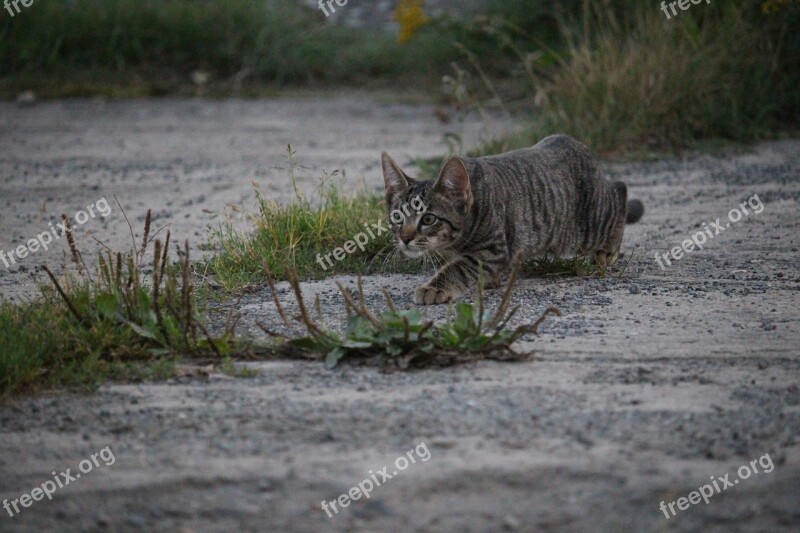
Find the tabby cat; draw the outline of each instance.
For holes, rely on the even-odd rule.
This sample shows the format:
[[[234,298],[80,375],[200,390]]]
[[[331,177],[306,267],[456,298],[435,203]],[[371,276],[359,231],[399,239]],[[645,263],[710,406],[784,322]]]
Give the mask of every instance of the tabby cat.
[[[390,222],[398,248],[408,257],[418,257],[433,251],[444,253],[450,259],[428,282],[415,290],[414,301],[418,304],[442,304],[457,298],[477,282],[481,264],[488,287],[497,287],[518,257],[523,260],[552,255],[586,254],[602,267],[613,265],[618,258],[625,224],[637,222],[644,214],[644,207],[639,200],[627,201],[627,190],[623,181],[611,182],[604,177],[594,156],[585,145],[566,135],[551,135],[532,147],[499,155],[479,158],[452,158],[446,162],[435,180],[419,181],[407,176],[388,154],[382,153],[382,164],[389,212],[419,195],[427,209]]]

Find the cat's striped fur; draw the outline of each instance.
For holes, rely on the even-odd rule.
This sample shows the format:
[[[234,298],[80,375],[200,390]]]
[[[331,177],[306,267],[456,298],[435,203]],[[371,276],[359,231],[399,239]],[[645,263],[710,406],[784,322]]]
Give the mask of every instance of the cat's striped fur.
[[[617,260],[625,224],[639,221],[645,208],[637,199],[628,203],[625,183],[608,181],[603,175],[594,156],[585,145],[566,135],[551,135],[530,148],[493,156],[477,158],[452,158],[444,166],[435,180],[417,181],[407,176],[387,154],[383,154],[382,161],[389,212],[418,195],[427,207],[421,214],[413,213],[392,228],[398,247],[407,255],[414,257],[436,250],[449,256],[449,260],[429,282],[415,290],[414,300],[419,304],[445,303],[461,295],[477,282],[480,263],[489,286],[497,286],[519,256],[524,260],[542,257],[548,254],[563,256],[575,253],[589,254],[602,266],[609,266]]]

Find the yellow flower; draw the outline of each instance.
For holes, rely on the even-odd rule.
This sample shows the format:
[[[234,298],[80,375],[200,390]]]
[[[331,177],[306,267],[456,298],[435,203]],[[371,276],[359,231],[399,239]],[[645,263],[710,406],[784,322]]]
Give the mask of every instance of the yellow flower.
[[[400,24],[400,29],[398,39],[401,44],[407,43],[418,29],[426,24],[430,21],[429,17],[424,13],[425,0],[400,0],[395,11],[395,20]]]

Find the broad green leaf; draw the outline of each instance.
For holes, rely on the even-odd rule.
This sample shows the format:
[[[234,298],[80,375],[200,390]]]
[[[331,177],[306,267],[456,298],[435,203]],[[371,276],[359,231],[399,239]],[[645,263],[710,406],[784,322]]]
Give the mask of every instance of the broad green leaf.
[[[454,323],[454,327],[458,330],[465,333],[473,331],[476,327],[476,323],[473,311],[473,306],[465,302],[460,302],[456,307],[456,317]]]
[[[150,327],[145,328],[135,323],[130,321],[126,321],[127,325],[136,333],[140,336],[146,338],[160,342],[162,342],[162,340],[155,329]]]
[[[339,361],[346,353],[344,349],[340,347],[336,347],[328,353],[325,360],[325,364],[326,368],[331,369],[335,367]]]
[[[342,343],[342,347],[346,348],[355,349],[368,349],[374,346],[374,342],[367,342],[347,339]]]
[[[387,346],[386,347],[386,352],[390,355],[395,357],[401,355],[406,351],[399,346],[395,345],[389,345]]]
[[[358,340],[370,341],[374,338],[375,332],[374,326],[366,319],[357,315],[349,319],[347,327],[347,338]]]

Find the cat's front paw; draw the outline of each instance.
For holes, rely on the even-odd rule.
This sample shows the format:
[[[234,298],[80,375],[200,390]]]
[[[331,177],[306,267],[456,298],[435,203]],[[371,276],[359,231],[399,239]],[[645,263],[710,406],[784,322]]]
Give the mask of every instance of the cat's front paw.
[[[414,298],[415,304],[420,305],[442,304],[447,303],[460,296],[461,292],[452,288],[443,289],[428,285],[418,287],[415,291]]]

